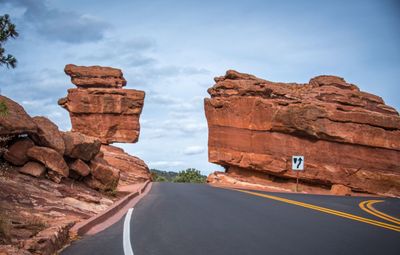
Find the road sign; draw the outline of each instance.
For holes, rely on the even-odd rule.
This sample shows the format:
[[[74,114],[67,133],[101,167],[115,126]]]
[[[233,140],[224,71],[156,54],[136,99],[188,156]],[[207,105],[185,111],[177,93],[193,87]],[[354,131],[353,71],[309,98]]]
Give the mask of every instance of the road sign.
[[[303,171],[304,169],[304,156],[292,156],[292,170],[297,171]]]

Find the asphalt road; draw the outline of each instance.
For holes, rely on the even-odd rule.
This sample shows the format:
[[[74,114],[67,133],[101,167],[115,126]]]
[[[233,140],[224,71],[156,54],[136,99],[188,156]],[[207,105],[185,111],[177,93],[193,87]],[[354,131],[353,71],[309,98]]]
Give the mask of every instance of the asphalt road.
[[[134,208],[130,222],[130,241],[134,255],[173,255],[254,254],[308,254],[322,254],[326,255],[355,254],[365,255],[370,254],[400,254],[400,232],[378,226],[305,207],[238,191],[211,187],[206,185],[192,184],[155,183],[150,192]],[[74,243],[63,252],[64,255],[97,254],[124,254],[123,246],[124,218],[111,227],[93,236],[84,238]],[[359,202],[375,198],[344,197],[257,192],[257,194],[265,194],[326,208],[352,215],[395,225],[360,209]],[[374,208],[398,218],[400,211],[400,199],[385,199]]]

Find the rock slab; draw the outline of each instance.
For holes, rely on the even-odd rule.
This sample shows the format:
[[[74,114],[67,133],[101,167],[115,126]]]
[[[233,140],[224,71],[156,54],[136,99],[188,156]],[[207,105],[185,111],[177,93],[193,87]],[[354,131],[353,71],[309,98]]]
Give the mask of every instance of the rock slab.
[[[305,171],[300,174],[301,181],[310,185],[322,185],[329,189],[336,184],[345,186],[356,192],[363,192],[383,195],[400,196],[400,117],[395,109],[385,104],[382,98],[359,90],[357,86],[346,82],[343,78],[332,76],[319,76],[312,79],[306,84],[272,82],[231,70],[224,76],[215,78],[216,84],[208,90],[211,98],[205,98],[205,109],[209,130],[209,161],[224,166],[228,174],[231,167],[238,168],[251,172],[262,172],[280,180],[294,180],[295,174],[291,169],[291,155],[305,155]]]

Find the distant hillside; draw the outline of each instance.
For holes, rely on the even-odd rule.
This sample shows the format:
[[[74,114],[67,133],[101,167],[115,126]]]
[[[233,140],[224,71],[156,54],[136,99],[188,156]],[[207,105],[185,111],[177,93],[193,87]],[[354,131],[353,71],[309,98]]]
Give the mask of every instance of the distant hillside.
[[[173,182],[173,181],[178,174],[177,172],[167,171],[160,170],[156,169],[150,169],[150,171],[152,175],[154,181],[160,181]]]
[[[200,171],[194,168],[188,168],[188,169],[177,172],[159,170],[157,169],[151,169],[150,171],[154,182],[178,182],[183,183],[181,182],[188,183],[205,183],[207,178],[206,176],[202,175]]]

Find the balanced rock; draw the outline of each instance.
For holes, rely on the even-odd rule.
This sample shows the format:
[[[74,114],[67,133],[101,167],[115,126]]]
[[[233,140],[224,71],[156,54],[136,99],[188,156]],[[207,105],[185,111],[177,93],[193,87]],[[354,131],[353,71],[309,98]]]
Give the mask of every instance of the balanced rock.
[[[62,132],[62,136],[64,141],[65,147],[65,151],[64,155],[70,157],[70,158],[81,159],[85,161],[89,161],[99,152],[101,144],[99,140],[93,137],[88,136],[78,132]]]
[[[45,171],[45,166],[42,164],[37,162],[31,161],[27,162],[26,164],[17,170],[21,173],[22,173],[30,175],[36,177],[40,177],[44,175]]]
[[[25,164],[29,159],[27,155],[27,151],[32,147],[34,146],[34,144],[32,140],[27,137],[23,137],[25,138],[20,138],[13,143],[8,149],[8,150],[4,155],[4,159],[5,159],[12,164],[17,166],[21,166]]]
[[[0,95],[0,103],[6,106],[5,113],[0,114],[0,135],[8,135],[29,134],[36,133],[37,129],[37,126],[31,118],[26,112],[19,104],[4,96]]]
[[[32,135],[32,139],[36,142],[35,143],[41,146],[48,147],[52,148],[58,152],[62,155],[64,154],[65,148],[64,141],[59,130],[57,126],[47,118],[42,116],[32,117],[33,121],[37,124],[38,130],[36,134]]]
[[[143,160],[137,157],[125,153],[123,149],[108,145],[102,145],[101,150],[104,154],[104,159],[107,163],[116,168],[120,170],[120,185],[127,185],[146,181],[151,179],[151,175],[148,167]]]
[[[47,147],[43,147],[35,146],[31,148],[30,148],[27,152],[28,157],[43,164],[49,169],[55,172],[64,177],[68,177],[69,173],[69,169],[63,157],[58,152],[53,149]]]
[[[74,89],[69,89],[67,97],[60,99],[58,102],[62,107],[69,111],[72,125],[72,131],[79,132],[91,136],[99,138],[103,144],[107,144],[115,142],[120,142],[133,143],[137,141],[140,133],[140,126],[139,119],[143,106],[145,94],[143,91],[128,89],[122,89],[121,87],[105,88],[99,85],[93,85],[87,88],[81,87]],[[92,68],[95,73],[98,67],[81,67],[89,73]]]
[[[209,161],[224,166],[228,174],[231,167],[244,172],[262,172],[269,175],[272,181],[277,177],[282,181],[292,182],[296,175],[291,169],[291,156],[296,155],[305,155],[305,171],[300,174],[301,182],[310,185],[325,186],[328,191],[333,184],[344,185],[354,191],[396,196],[400,196],[400,117],[395,109],[385,104],[382,98],[359,90],[357,86],[348,83],[342,78],[334,76],[319,76],[312,79],[307,84],[281,83],[267,81],[254,76],[233,71],[228,71],[225,76],[215,78],[216,84],[208,90],[211,98],[205,98],[205,109],[209,130]]]
[[[65,73],[71,77],[71,82],[78,87],[102,87],[121,88],[126,85],[126,80],[124,79],[122,71],[119,69],[109,67],[91,66],[78,66],[71,64],[67,64],[64,69]]]

